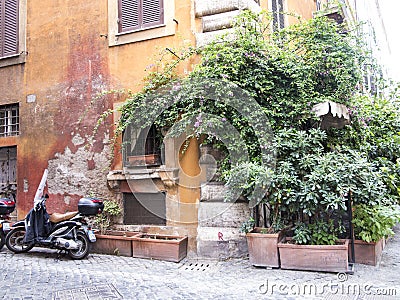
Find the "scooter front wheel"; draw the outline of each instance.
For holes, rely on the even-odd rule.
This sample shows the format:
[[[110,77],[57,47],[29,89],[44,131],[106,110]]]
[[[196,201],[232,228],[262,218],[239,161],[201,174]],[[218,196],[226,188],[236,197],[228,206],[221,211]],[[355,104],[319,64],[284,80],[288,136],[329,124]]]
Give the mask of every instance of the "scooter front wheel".
[[[5,244],[5,235],[1,227],[0,230],[0,252]]]
[[[17,227],[19,228],[15,228],[8,233],[6,237],[6,245],[9,250],[15,253],[20,253],[27,252],[33,248],[34,244],[33,243],[29,244],[24,243],[23,241],[25,234],[26,230],[22,227]]]
[[[90,248],[90,243],[85,233],[81,231],[78,231],[77,233],[77,237],[75,241],[76,242],[78,243],[79,247],[78,249],[74,250],[69,250],[68,255],[73,259],[82,259],[88,256]]]

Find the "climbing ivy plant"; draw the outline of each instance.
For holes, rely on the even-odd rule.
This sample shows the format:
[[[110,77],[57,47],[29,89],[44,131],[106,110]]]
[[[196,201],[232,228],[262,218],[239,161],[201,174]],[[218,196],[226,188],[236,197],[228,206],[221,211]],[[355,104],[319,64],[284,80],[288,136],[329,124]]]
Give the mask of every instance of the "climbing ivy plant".
[[[223,180],[233,194],[226,197],[233,201],[236,196],[235,191],[241,191],[243,196],[254,197],[253,202],[267,201],[275,221],[310,222],[320,219],[318,225],[306,227],[317,231],[314,241],[333,243],[336,239],[318,235],[321,228],[334,228],[327,220],[331,218],[333,210],[344,210],[343,196],[349,190],[354,190],[354,199],[360,203],[372,201],[376,204],[382,204],[392,201],[386,197],[385,187],[397,191],[399,168],[398,112],[393,114],[391,104],[387,102],[371,102],[369,97],[361,97],[362,68],[366,64],[370,64],[370,54],[365,49],[357,30],[349,30],[324,17],[317,17],[288,27],[274,33],[269,32],[271,18],[267,13],[255,14],[246,10],[235,19],[232,32],[199,49],[189,47],[179,50],[179,55],[172,56],[170,61],[152,70],[145,79],[144,89],[137,93],[126,92],[127,100],[120,109],[121,115],[115,135],[121,134],[128,126],[143,128],[152,125],[174,137],[184,134],[189,138],[196,138],[205,143],[211,142],[225,153],[219,165]],[[352,124],[342,131],[332,130],[323,131],[314,127],[316,118],[311,111],[314,104],[332,100],[351,108]],[[175,69],[182,63],[194,57],[199,55],[199,62],[187,76],[179,78]],[[251,193],[256,186],[262,186],[263,193]],[[253,109],[250,99],[255,101],[258,109]],[[113,112],[109,111],[103,115],[103,119]],[[269,128],[269,134],[265,134],[265,126]],[[253,123],[265,125],[263,129]],[[248,182],[241,181],[243,177],[248,178]],[[382,119],[386,123],[382,129]]]
[[[252,162],[259,160],[260,154],[259,138],[247,119],[233,110],[229,104],[212,101],[202,94],[198,83],[206,81],[214,82],[213,90],[222,89],[224,84],[216,84],[213,80],[217,79],[245,90],[249,96],[255,99],[268,119],[272,130],[292,127],[300,129],[308,129],[311,117],[310,110],[314,104],[328,100],[348,104],[361,78],[360,66],[365,59],[364,54],[356,36],[350,32],[345,33],[343,28],[326,18],[316,18],[287,28],[277,33],[268,33],[270,19],[267,13],[256,14],[245,10],[234,22],[234,34],[224,36],[201,49],[188,48],[161,71],[153,72],[147,77],[145,86],[141,92],[129,95],[126,103],[121,109],[122,114],[117,131],[122,132],[126,126],[141,117],[135,126],[146,127],[150,121],[160,128],[171,128],[179,118],[181,125],[172,132],[176,135],[185,132],[189,137],[195,136],[199,137],[201,114],[205,112],[217,116],[231,124],[238,130],[240,139],[244,140]],[[174,83],[177,77],[173,71],[178,64],[196,54],[200,54],[200,62],[188,76]],[[152,94],[156,89],[157,101]],[[170,101],[171,97],[174,97],[180,101]],[[224,164],[228,169],[230,164]]]

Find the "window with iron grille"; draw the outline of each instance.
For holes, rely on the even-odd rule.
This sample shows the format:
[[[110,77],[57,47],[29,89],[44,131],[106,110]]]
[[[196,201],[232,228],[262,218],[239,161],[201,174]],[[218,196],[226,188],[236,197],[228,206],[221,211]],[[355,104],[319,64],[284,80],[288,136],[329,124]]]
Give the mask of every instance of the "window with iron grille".
[[[272,1],[273,27],[273,31],[276,31],[285,27],[283,9],[283,0],[270,0]]]
[[[0,58],[14,55],[18,54],[19,44],[19,0],[1,0],[0,3]]]
[[[129,126],[125,130],[123,135],[124,143],[124,148],[125,164],[131,166],[154,165],[160,165],[161,161],[160,160],[163,153],[163,148],[159,137],[159,133],[154,125],[152,126],[137,130]],[[142,160],[147,157],[147,161]]]
[[[143,29],[150,28],[155,26],[164,24],[164,13],[163,0],[118,0],[119,5],[118,10],[118,32],[126,32]]]
[[[6,105],[0,106],[0,137],[15,136],[19,134],[19,106],[18,104],[15,104],[11,105]]]

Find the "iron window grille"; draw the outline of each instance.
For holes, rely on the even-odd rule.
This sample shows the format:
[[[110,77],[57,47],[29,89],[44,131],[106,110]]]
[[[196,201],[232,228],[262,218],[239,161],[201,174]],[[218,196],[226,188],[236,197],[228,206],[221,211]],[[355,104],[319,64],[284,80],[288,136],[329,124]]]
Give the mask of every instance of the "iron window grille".
[[[12,105],[8,105],[0,106],[0,137],[14,136],[19,135],[19,106],[18,104],[14,104]]]

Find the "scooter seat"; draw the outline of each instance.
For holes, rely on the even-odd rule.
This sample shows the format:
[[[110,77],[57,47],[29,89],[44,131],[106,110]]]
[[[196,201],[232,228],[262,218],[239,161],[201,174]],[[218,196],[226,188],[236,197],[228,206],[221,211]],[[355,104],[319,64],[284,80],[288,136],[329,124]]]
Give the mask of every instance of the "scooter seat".
[[[74,211],[72,212],[68,212],[63,214],[59,213],[53,213],[50,215],[49,216],[50,222],[54,223],[58,223],[62,221],[68,220],[72,218],[78,214],[78,211]]]

